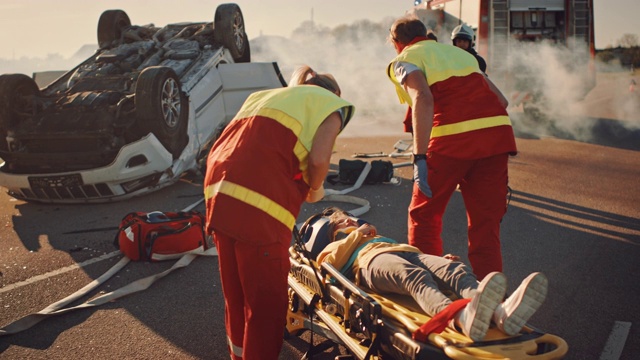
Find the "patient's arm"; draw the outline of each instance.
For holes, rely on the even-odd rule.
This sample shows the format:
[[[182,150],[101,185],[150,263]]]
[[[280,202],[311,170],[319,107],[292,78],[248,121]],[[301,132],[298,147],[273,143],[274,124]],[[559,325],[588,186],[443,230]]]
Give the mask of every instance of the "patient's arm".
[[[345,238],[341,240],[332,242],[321,251],[317,258],[317,263],[327,262],[337,269],[341,269],[347,262],[352,254],[359,245],[360,240],[363,238],[363,234],[358,231],[353,231]]]
[[[377,231],[376,227],[370,224],[366,223],[362,225],[357,229],[355,231],[359,232],[363,234],[363,236],[370,237],[376,236],[377,235]]]

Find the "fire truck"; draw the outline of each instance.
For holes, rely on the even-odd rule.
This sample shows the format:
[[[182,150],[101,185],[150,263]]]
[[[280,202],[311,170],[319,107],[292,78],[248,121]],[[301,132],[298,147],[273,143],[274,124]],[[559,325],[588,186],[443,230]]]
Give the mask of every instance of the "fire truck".
[[[593,9],[593,0],[415,0],[414,7],[407,12],[416,16],[438,35],[440,42],[449,42],[452,29],[464,23],[475,31],[475,48],[488,64],[487,73],[491,78],[511,99],[511,105],[517,106],[521,104],[526,112],[537,112],[541,106],[545,106],[549,96],[545,96],[545,90],[554,86],[553,81],[559,81],[559,76],[549,75],[550,80],[543,77],[551,70],[573,75],[578,81],[571,81],[572,88],[567,90],[578,100],[584,97],[595,85],[595,51]],[[541,46],[555,49],[557,59],[546,59],[541,56],[550,52],[542,50]],[[525,65],[526,61],[533,62],[537,61],[539,67]]]

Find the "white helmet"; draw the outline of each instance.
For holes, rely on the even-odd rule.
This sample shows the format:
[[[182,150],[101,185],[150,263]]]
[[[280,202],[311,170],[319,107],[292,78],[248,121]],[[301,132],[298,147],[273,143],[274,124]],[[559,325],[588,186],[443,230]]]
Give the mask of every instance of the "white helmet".
[[[461,25],[456,26],[452,32],[451,36],[451,40],[455,42],[455,39],[464,39],[469,41],[473,44],[475,36],[473,29],[469,26],[465,24],[461,24]]]

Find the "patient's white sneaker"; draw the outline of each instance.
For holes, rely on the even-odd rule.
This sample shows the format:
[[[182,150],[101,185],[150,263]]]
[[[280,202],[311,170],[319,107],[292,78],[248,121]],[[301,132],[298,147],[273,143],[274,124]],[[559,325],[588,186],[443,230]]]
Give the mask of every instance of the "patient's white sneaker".
[[[505,275],[499,272],[492,272],[486,276],[478,286],[476,294],[472,299],[456,316],[456,323],[461,329],[463,333],[474,341],[479,341],[483,340],[489,327],[496,308],[501,302],[505,295],[507,286],[507,281]]]
[[[508,335],[515,335],[519,333],[525,324],[530,318],[540,307],[546,297],[548,289],[548,280],[544,274],[537,272],[529,275],[515,291],[512,295],[507,298],[503,303],[498,305],[493,315],[493,319],[499,329]]]

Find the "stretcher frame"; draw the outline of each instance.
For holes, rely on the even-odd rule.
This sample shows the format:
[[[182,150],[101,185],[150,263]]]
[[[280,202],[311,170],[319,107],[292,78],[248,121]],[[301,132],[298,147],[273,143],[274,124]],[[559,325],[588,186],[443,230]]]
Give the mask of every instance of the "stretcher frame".
[[[334,344],[338,344],[347,348],[353,359],[392,359],[405,360],[450,359],[470,360],[487,359],[529,359],[542,360],[563,358],[569,349],[567,343],[560,337],[540,331],[527,324],[518,335],[508,336],[494,327],[490,328],[483,342],[474,342],[460,332],[448,329],[439,334],[430,334],[427,343],[414,340],[411,334],[430,319],[409,296],[382,296],[358,287],[327,262],[319,265],[307,257],[304,250],[295,245],[290,248],[289,307],[287,316],[286,335],[298,335],[307,330],[320,334]]]

